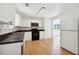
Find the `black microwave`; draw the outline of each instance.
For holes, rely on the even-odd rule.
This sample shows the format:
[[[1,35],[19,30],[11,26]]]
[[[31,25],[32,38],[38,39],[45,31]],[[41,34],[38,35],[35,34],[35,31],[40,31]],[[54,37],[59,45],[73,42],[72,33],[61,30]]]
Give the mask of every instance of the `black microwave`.
[[[31,27],[39,27],[39,23],[31,23]]]

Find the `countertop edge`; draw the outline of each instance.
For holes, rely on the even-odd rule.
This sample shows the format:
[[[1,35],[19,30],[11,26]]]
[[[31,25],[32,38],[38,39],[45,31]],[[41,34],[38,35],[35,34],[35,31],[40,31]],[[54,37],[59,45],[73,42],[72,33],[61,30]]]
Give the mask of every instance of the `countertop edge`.
[[[6,42],[2,43],[4,42],[0,43],[0,45],[9,44],[21,42],[24,42],[21,40],[19,41],[10,42]]]

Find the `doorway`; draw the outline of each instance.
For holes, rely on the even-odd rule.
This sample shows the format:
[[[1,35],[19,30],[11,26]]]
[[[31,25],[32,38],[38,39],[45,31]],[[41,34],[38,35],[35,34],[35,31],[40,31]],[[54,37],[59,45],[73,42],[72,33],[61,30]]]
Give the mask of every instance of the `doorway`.
[[[60,19],[56,19],[52,20],[52,24],[51,22],[52,26],[52,42],[53,40],[52,46],[53,52],[51,52],[55,55],[60,55],[61,54],[60,41]]]
[[[55,38],[59,38],[60,40],[60,19],[54,19],[56,20],[52,20],[52,36],[55,40]]]

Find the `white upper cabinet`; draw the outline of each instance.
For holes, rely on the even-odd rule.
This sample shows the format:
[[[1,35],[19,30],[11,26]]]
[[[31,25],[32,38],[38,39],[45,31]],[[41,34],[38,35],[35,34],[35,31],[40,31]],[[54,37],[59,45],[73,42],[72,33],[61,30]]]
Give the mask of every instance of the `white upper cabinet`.
[[[16,11],[16,7],[14,3],[13,4],[11,3],[1,3],[0,6],[0,21],[7,23],[11,23],[14,24],[14,16]]]
[[[18,13],[16,14],[15,15],[15,21],[14,26],[21,26],[21,17]]]
[[[38,17],[40,18],[34,17],[35,18],[29,17],[22,17],[21,20],[22,18],[21,25],[24,27],[31,27],[31,23],[39,23],[39,27],[43,27],[43,20],[45,19]]]

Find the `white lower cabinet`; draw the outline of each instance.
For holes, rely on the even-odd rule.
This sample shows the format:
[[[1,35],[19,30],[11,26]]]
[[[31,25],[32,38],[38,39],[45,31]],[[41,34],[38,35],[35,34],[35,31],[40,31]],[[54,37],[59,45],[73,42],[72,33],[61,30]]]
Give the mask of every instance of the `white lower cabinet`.
[[[44,31],[40,31],[40,40],[44,39]]]
[[[21,44],[23,43],[20,42],[18,43],[5,44],[0,45],[0,55],[21,55]]]
[[[25,32],[24,37],[25,40],[28,41],[32,41],[32,32]],[[40,40],[44,39],[44,31],[40,31],[39,34],[39,38]]]
[[[32,33],[30,32],[25,32],[24,36],[24,40],[27,41],[32,41],[32,37],[31,39],[32,36]]]

